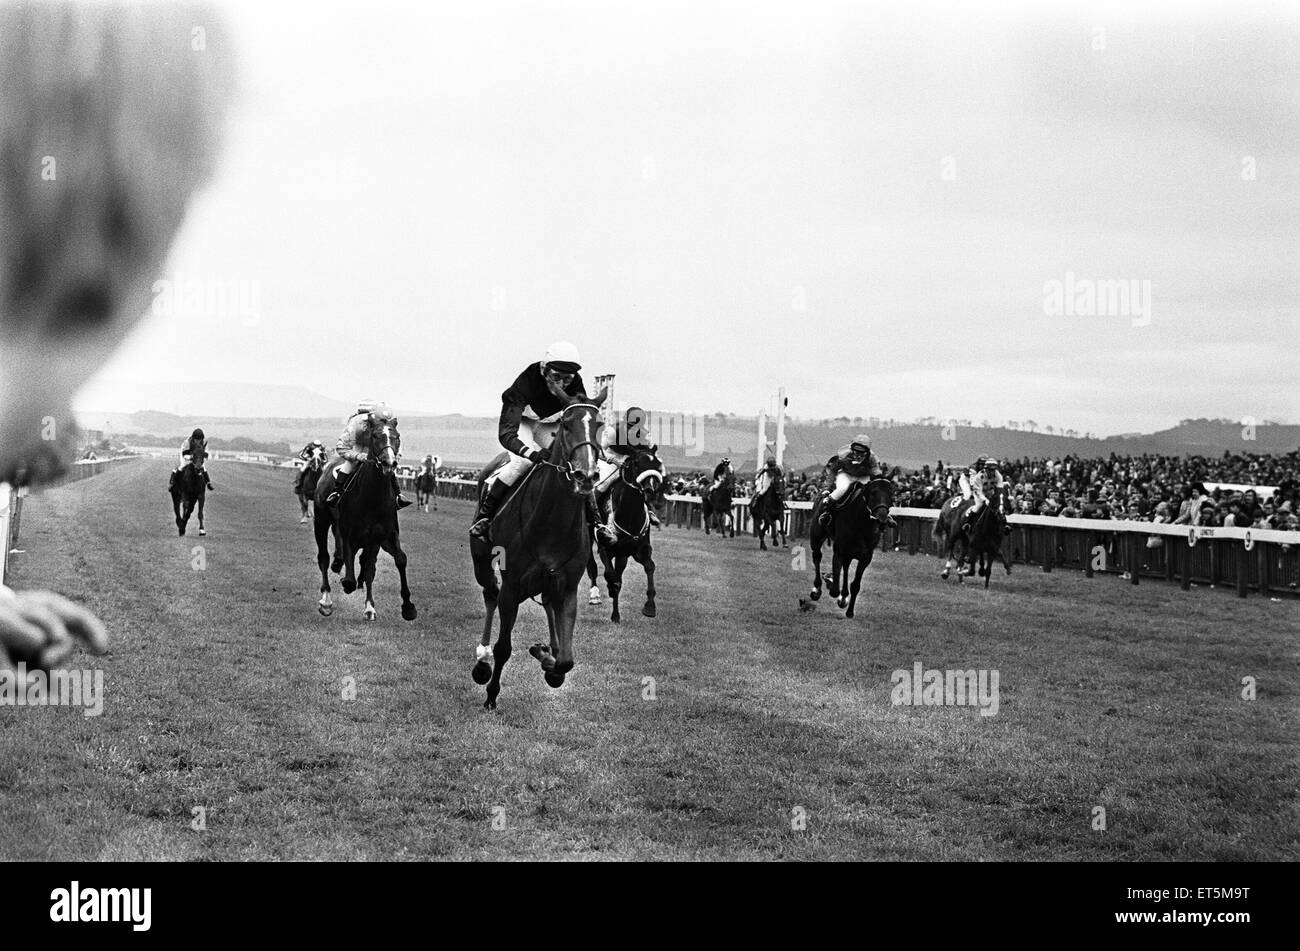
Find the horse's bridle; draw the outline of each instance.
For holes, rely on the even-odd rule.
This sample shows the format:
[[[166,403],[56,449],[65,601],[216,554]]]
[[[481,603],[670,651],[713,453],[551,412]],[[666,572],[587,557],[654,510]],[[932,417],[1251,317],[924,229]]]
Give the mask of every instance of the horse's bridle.
[[[540,464],[556,469],[566,481],[572,482],[576,471],[572,461],[574,453],[585,446],[591,446],[594,450],[598,459],[604,459],[605,455],[602,448],[593,440],[585,439],[571,446],[568,445],[562,425],[566,422],[566,418],[571,411],[580,408],[586,408],[598,412],[599,408],[592,404],[576,403],[565,408],[557,422],[557,429],[556,438],[561,441],[561,448],[565,453],[565,461],[561,463],[554,463],[547,459],[543,459]]]

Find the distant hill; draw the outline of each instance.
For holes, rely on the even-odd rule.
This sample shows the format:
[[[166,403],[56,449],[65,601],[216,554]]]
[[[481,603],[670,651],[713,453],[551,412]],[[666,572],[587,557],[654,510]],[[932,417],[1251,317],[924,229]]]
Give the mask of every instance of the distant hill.
[[[985,453],[1007,458],[1077,455],[1091,457],[1118,454],[1218,455],[1229,452],[1284,453],[1300,448],[1300,425],[1261,425],[1249,433],[1238,423],[1208,420],[1186,420],[1175,427],[1155,433],[1091,439],[996,427],[909,424],[873,427],[836,421],[787,423],[786,465],[797,470],[821,463],[860,431],[869,432],[876,453],[889,464],[915,468],[938,461],[968,463]],[[186,433],[200,425],[210,437],[226,441],[245,439],[264,447],[280,447],[287,455],[315,437],[334,445],[350,407],[346,407],[336,416],[241,418],[225,416],[180,417],[151,410],[128,414],[78,413],[78,424],[122,437]],[[451,467],[479,466],[498,451],[495,417],[402,414],[403,459],[410,462],[432,451]],[[712,468],[724,454],[742,471],[754,470],[757,433],[757,419],[714,415],[699,420],[702,452],[692,454],[679,436],[659,448],[666,465],[674,471]],[[696,443],[694,420],[686,426],[686,436]],[[773,439],[775,427],[769,423],[768,438]]]

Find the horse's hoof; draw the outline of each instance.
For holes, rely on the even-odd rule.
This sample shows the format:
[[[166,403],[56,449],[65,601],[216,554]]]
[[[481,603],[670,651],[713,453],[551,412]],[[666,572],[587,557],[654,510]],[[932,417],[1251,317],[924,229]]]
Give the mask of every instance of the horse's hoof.
[[[547,671],[549,672],[544,673],[544,678],[547,684],[553,688],[558,688],[562,686],[565,681],[565,675]]]
[[[821,592],[817,589],[810,590],[809,598],[814,601],[819,600],[821,596]]]
[[[846,611],[845,616],[846,619],[850,619],[854,617],[854,610],[850,609]]]
[[[842,609],[847,607],[848,602],[846,598],[840,598],[837,602],[838,606]]]
[[[417,610],[413,603],[407,603],[402,606],[401,613],[402,618],[407,621],[415,620],[417,616]]]
[[[496,710],[496,702],[494,698],[490,698],[485,701],[483,706],[485,710]]]
[[[331,562],[330,569],[332,573],[338,574],[341,572],[343,565],[341,560],[336,559]]]
[[[947,580],[950,574],[947,569],[941,572],[941,579]]]
[[[601,604],[601,598],[599,594],[592,594],[589,598],[588,604],[595,606]]]
[[[318,610],[321,615],[327,617],[333,613],[333,605],[322,605],[318,604]]]
[[[364,616],[366,620],[371,622],[375,621],[376,617],[376,612],[372,609],[368,609],[364,612]]]
[[[199,534],[200,536],[204,536],[206,535],[206,531],[203,527],[199,529]]]
[[[621,623],[621,615],[616,612],[611,615],[611,622],[616,623]]]
[[[490,680],[492,671],[492,666],[485,661],[479,661],[472,668],[471,675],[474,682],[479,685],[484,685]]]
[[[184,529],[183,527],[178,529],[178,535],[180,536],[184,536],[186,532],[185,527]]]
[[[642,613],[644,616],[652,618],[656,616],[657,612],[656,606],[652,603],[648,603],[642,608]]]
[[[341,585],[344,592],[348,594],[352,593],[357,589],[357,585],[355,581],[351,581],[344,579]]]

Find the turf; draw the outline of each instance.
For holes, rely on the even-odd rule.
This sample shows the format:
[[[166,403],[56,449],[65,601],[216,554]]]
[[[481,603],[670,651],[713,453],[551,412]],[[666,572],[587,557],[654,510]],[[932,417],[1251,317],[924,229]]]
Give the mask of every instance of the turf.
[[[642,617],[643,575],[629,567],[621,626],[608,621],[608,605],[580,608],[575,669],[562,689],[547,688],[525,648],[546,632],[540,607],[524,605],[497,712],[482,710],[483,690],[468,677],[483,609],[467,556],[468,504],[444,500],[430,516],[409,508],[400,516],[418,620],[401,621],[392,562],[381,556],[376,623],[362,620],[360,595],[337,595],[335,616],[318,616],[314,548],[284,470],[214,463],[205,539],[174,533],[163,460],[144,460],[28,498],[14,587],[49,587],[92,606],[109,625],[114,649],[102,662],[107,698],[98,719],[69,708],[0,707],[0,859],[940,859],[963,860],[1295,859],[1300,852],[1296,634],[1300,604],[1215,590],[1023,569],[983,587],[940,582],[936,560],[886,552],[869,568],[857,618],[848,621],[825,599],[812,611],[798,610],[811,576],[789,549],[760,553],[756,541],[669,528],[655,535],[659,617]],[[893,707],[890,674],[920,661],[925,667],[998,670],[999,713],[985,717],[972,707]],[[1255,677],[1256,699],[1242,699],[1242,678]]]

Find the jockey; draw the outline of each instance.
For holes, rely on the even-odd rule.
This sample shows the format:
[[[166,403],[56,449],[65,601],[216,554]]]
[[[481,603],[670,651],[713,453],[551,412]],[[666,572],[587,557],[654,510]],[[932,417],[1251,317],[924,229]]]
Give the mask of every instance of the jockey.
[[[371,427],[377,424],[397,424],[391,410],[386,404],[373,400],[362,400],[347,423],[335,446],[336,454],[343,458],[343,462],[327,471],[322,480],[328,480],[326,499],[326,504],[331,505],[337,503],[350,475],[369,458]],[[412,504],[410,500],[403,496],[394,471],[390,476],[396,495],[398,510]]]
[[[304,462],[309,463],[317,452],[321,453],[322,461],[325,457],[325,448],[323,442],[318,439],[306,444],[296,456]],[[303,481],[308,470],[309,466],[304,464],[299,470],[295,480],[295,492],[301,492]]]
[[[437,462],[432,454],[430,453],[425,455],[426,456],[421,465],[421,472],[434,472],[437,467]]]
[[[549,346],[541,360],[526,367],[503,394],[498,433],[499,442],[512,456],[480,500],[469,535],[486,539],[492,516],[507,493],[536,463],[543,461],[558,428],[559,418],[569,403],[576,399],[599,407],[605,401],[607,390],[603,389],[594,399],[587,396],[584,383],[580,374],[581,364],[577,348],[571,343],[562,340]],[[594,494],[588,498],[588,515],[592,525],[602,525]]]
[[[974,503],[967,512],[966,517],[968,524],[977,515],[987,501],[988,492],[1002,492],[1007,484],[1000,471],[998,459],[990,457],[982,457],[968,473],[963,473],[962,478],[963,495],[967,498],[974,497]]]
[[[625,463],[639,451],[657,452],[658,447],[650,443],[642,424],[646,417],[645,410],[634,406],[626,410],[622,429],[613,433],[604,432],[602,441],[606,443],[603,448],[604,458],[597,463],[601,474],[595,490],[596,501],[600,517],[597,530],[600,540],[611,545],[616,539],[610,506],[610,490],[620,474]],[[660,521],[655,513],[647,506],[647,513],[651,524],[658,526]]]
[[[195,428],[191,436],[181,446],[181,462],[170,474],[168,491],[171,492],[175,485],[177,477],[186,465],[192,464],[194,455],[206,456],[206,438],[202,428]],[[205,465],[201,471],[205,480],[207,489],[212,492],[214,488]]]
[[[782,481],[782,476],[774,458],[768,457],[765,466],[756,476],[754,490],[754,498],[757,499],[775,484],[780,490]]]
[[[881,477],[883,470],[879,462],[870,449],[870,437],[866,434],[857,434],[849,445],[843,448],[830,458],[823,470],[823,480],[834,480],[834,488],[824,494],[819,521],[823,528],[829,528],[835,511],[853,483],[865,484],[875,478]],[[885,524],[892,527],[897,524],[892,517],[887,514]]]
[[[720,487],[726,478],[731,465],[731,460],[725,456],[715,468],[713,475],[713,481],[709,490],[715,489]]]

